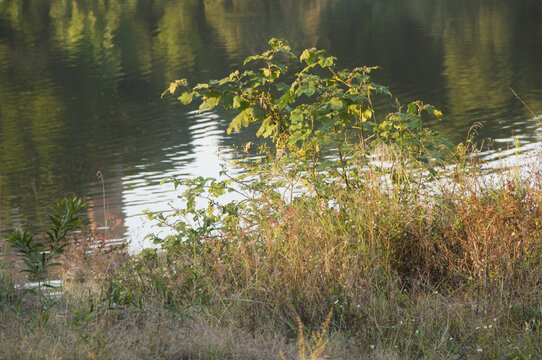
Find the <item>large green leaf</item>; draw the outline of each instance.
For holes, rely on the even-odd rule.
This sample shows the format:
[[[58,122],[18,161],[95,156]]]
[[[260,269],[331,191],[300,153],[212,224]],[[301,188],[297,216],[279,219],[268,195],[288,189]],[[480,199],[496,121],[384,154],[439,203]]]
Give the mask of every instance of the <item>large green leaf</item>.
[[[228,135],[229,133],[230,135],[232,131],[238,131],[242,128],[248,126],[253,119],[253,116],[254,112],[253,108],[247,108],[238,114],[231,122],[227,130]]]

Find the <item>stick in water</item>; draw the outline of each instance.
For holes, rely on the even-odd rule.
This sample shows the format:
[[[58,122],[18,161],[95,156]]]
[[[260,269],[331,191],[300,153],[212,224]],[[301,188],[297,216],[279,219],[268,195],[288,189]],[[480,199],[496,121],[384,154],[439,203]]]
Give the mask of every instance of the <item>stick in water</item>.
[[[537,116],[527,105],[519,96],[515,90],[513,88],[509,87],[509,89],[516,98],[525,106],[528,111],[532,114],[533,118],[536,118]]]

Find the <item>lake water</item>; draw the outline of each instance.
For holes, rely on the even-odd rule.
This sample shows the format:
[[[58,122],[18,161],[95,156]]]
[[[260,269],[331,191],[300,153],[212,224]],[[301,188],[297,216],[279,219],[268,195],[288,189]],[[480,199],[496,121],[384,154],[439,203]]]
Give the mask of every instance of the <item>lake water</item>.
[[[180,177],[218,175],[220,161],[215,154],[220,148],[225,158],[232,144],[243,144],[250,139],[248,134],[227,136],[225,132],[229,120],[224,113],[197,114],[192,107],[184,107],[159,96],[172,80],[185,77],[193,84],[225,76],[248,56],[266,49],[269,37],[287,38],[295,50],[318,46],[339,58],[339,66],[378,65],[382,68],[374,73],[373,80],[390,88],[403,103],[418,99],[436,106],[445,112],[445,121],[428,124],[453,142],[461,142],[474,122],[484,122],[479,138],[493,140],[495,149],[520,145],[522,149],[536,149],[542,137],[541,125],[508,89],[513,87],[535,114],[542,114],[542,1],[536,0],[133,0],[0,0],[0,227],[4,232],[28,225],[38,229],[46,227],[45,214],[49,205],[66,195],[76,194],[89,200],[91,220],[98,226],[107,221],[115,226],[116,236],[126,232],[135,249],[150,228],[140,215],[144,209],[164,209],[175,194],[171,187],[159,185],[161,179],[174,175]],[[486,156],[496,156],[492,150]]]

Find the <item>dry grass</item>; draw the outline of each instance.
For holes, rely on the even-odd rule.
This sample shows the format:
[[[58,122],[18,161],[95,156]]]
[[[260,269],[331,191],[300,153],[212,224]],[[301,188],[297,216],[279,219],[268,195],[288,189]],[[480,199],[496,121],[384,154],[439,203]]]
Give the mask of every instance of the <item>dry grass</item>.
[[[85,322],[75,314],[88,306],[93,299],[79,297],[68,298],[56,307],[48,324],[41,328],[31,313],[20,314],[2,313],[0,324],[0,351],[4,359],[33,358],[59,359],[64,358],[137,359],[279,359],[281,351],[287,359],[299,359],[299,347],[308,344],[319,351],[322,359],[387,359],[524,358],[542,353],[542,333],[535,312],[527,308],[515,307],[504,309],[497,302],[480,305],[471,298],[430,293],[407,296],[402,303],[386,298],[386,294],[373,294],[380,299],[363,305],[358,311],[361,331],[354,332],[347,328],[337,328],[332,318],[329,323],[329,335],[322,333],[303,338],[286,336],[279,328],[264,324],[253,330],[249,330],[233,318],[217,319],[204,308],[180,309],[172,310],[163,304],[147,302],[144,309],[132,305],[110,308]]]
[[[29,315],[19,316],[11,314],[3,314],[0,329],[0,351],[3,359],[22,359],[41,358],[50,359],[73,358],[126,359],[279,359],[279,352],[283,352],[291,359],[296,358],[297,350],[295,343],[288,343],[286,338],[275,333],[263,330],[257,333],[250,333],[234,326],[214,325],[203,319],[201,315],[193,314],[189,318],[185,315],[169,311],[159,306],[143,312],[139,309],[127,308],[105,313],[85,324],[77,323],[75,316],[64,308],[58,307],[46,327],[36,327]],[[337,360],[342,357],[332,357]]]

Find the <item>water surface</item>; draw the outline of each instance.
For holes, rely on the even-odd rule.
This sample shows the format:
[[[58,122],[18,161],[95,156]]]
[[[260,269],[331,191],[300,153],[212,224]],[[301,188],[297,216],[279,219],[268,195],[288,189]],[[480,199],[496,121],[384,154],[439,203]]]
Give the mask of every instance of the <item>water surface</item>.
[[[382,68],[374,74],[374,81],[388,86],[402,102],[421,99],[442,109],[446,116],[445,121],[428,124],[456,143],[462,141],[475,121],[485,124],[479,132],[482,139],[495,139],[495,149],[505,149],[517,143],[524,149],[536,149],[541,137],[540,124],[508,90],[512,86],[536,114],[542,114],[542,3],[535,0],[87,0],[0,0],[0,229],[6,231],[29,224],[36,229],[45,228],[47,206],[65,195],[76,194],[89,199],[91,220],[98,226],[107,221],[117,226],[117,232],[140,240],[149,228],[139,215],[143,209],[166,209],[168,201],[175,197],[171,187],[159,185],[160,180],[168,176],[218,175],[220,161],[215,155],[220,148],[227,159],[231,145],[246,143],[249,134],[225,136],[229,116],[222,113],[197,114],[194,107],[184,107],[159,97],[172,79],[187,78],[193,84],[225,76],[247,56],[264,50],[270,37],[285,37],[297,51],[307,47],[323,48],[339,58],[339,66],[378,65]],[[103,177],[104,183],[96,175],[99,170]]]

